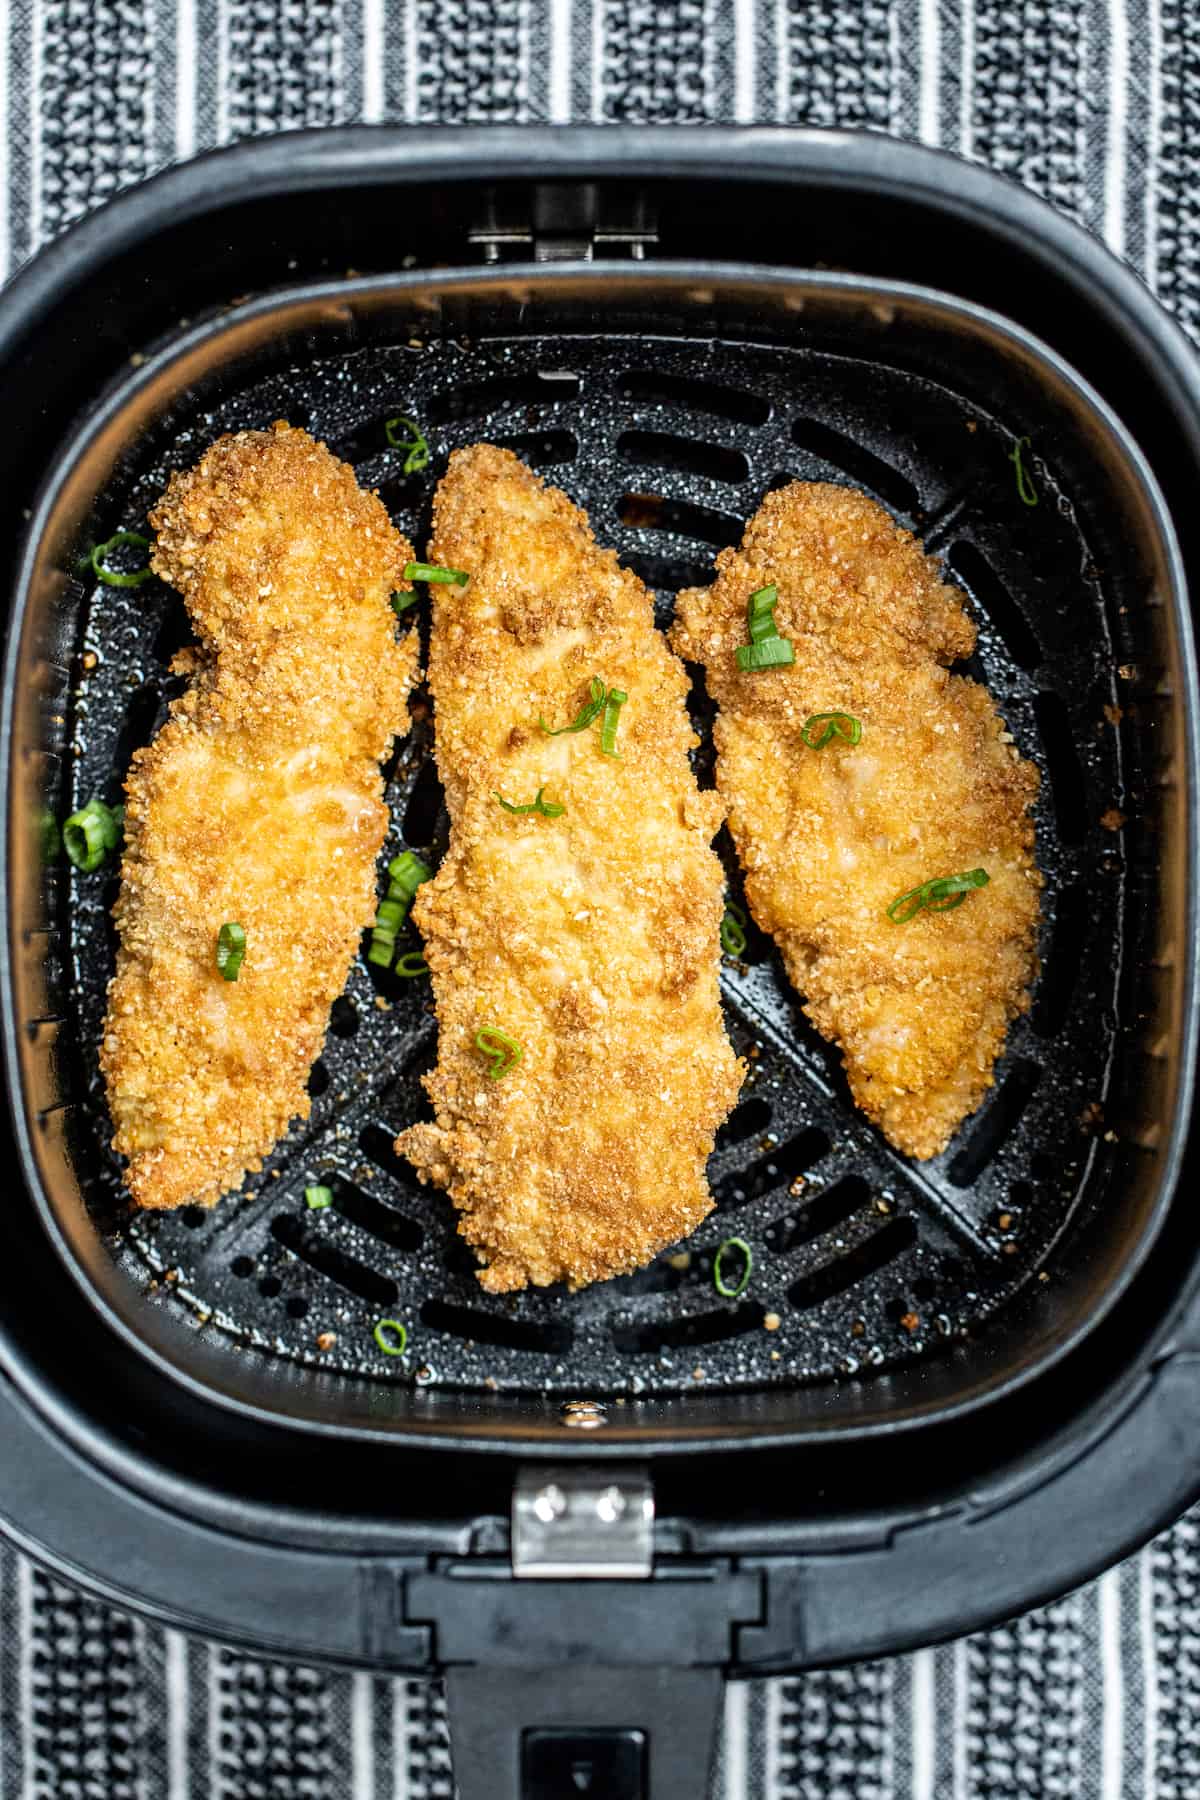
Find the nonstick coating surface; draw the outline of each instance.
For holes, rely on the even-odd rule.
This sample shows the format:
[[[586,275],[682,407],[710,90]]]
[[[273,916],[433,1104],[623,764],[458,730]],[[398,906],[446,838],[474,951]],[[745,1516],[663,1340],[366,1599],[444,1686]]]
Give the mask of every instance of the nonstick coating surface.
[[[284,417],[323,438],[378,490],[399,526],[423,549],[433,488],[451,448],[482,439],[508,444],[587,509],[597,534],[655,589],[664,625],[677,588],[710,580],[714,549],[735,539],[766,491],[795,476],[861,485],[918,532],[968,594],[980,644],[968,670],[987,682],[1021,751],[1042,770],[1037,857],[1046,877],[1043,965],[1031,1013],[1015,1025],[990,1098],[940,1159],[918,1166],[894,1154],[851,1105],[836,1053],[807,1026],[770,942],[752,930],[745,966],[725,965],[723,988],[730,1035],[751,1066],[740,1104],[721,1134],[710,1171],[717,1209],[685,1245],[638,1273],[570,1296],[561,1288],[493,1298],[479,1289],[446,1196],[419,1185],[390,1142],[427,1108],[418,1079],[436,1055],[428,985],[382,977],[357,959],[310,1083],[312,1119],[292,1131],[241,1197],[171,1215],[127,1215],[95,1058],[113,963],[115,877],[63,871],[83,1094],[74,1129],[77,1165],[93,1211],[135,1279],[169,1286],[212,1332],[306,1363],[410,1382],[534,1391],[664,1393],[811,1381],[924,1356],[979,1328],[1028,1282],[1053,1279],[1052,1248],[1073,1209],[1097,1199],[1111,1156],[1101,1109],[1117,1020],[1122,875],[1116,677],[1101,585],[1070,496],[1055,488],[1049,436],[1025,451],[1039,504],[1020,501],[1006,426],[934,383],[871,360],[704,340],[527,337],[489,342],[417,342],[355,351],[270,376],[184,424],[166,455],[126,473],[103,529],[140,528],[170,469],[190,465],[219,433]],[[96,792],[115,802],[130,754],[156,731],[179,684],[166,665],[190,634],[180,598],[156,581],[131,591],[100,587],[86,599],[69,726],[76,804]],[[427,699],[420,693],[387,780],[393,825],[384,860],[404,844],[440,855],[446,839]],[[753,1276],[740,1299],[724,1302],[713,1289],[713,1252],[731,1234],[752,1246]],[[425,474],[406,478],[383,424],[397,412],[420,419],[435,453]],[[388,1359],[371,1336],[381,1316],[408,1324],[408,1355]],[[702,682],[694,670],[699,779],[712,783]],[[333,1207],[309,1213],[302,1190],[316,1180],[333,1187]],[[718,840],[734,899],[742,893],[726,832]]]

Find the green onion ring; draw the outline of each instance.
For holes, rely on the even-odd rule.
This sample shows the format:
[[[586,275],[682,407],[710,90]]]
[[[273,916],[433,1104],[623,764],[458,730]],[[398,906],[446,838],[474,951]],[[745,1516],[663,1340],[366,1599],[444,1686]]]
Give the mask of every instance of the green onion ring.
[[[723,1241],[717,1251],[713,1265],[713,1279],[716,1290],[721,1297],[731,1299],[739,1297],[748,1285],[753,1267],[753,1255],[749,1244],[742,1237],[732,1237]],[[728,1285],[723,1278],[721,1267],[723,1258],[729,1250],[739,1250],[745,1258],[740,1280],[733,1286]]]
[[[397,1320],[387,1318],[379,1320],[373,1330],[374,1341],[383,1353],[390,1356],[403,1356],[406,1350],[408,1335],[406,1326]],[[400,1342],[391,1341],[392,1333]]]

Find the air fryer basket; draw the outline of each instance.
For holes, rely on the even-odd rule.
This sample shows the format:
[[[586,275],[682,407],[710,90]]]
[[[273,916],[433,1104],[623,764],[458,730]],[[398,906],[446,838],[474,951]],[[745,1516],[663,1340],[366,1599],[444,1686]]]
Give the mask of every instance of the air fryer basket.
[[[850,1104],[836,1056],[805,1023],[771,946],[759,934],[723,978],[728,1027],[751,1072],[712,1163],[716,1210],[690,1242],[636,1275],[584,1290],[486,1297],[444,1197],[418,1185],[391,1143],[420,1114],[436,1033],[426,985],[355,967],[311,1080],[312,1119],[289,1134],[244,1196],[207,1211],[127,1216],[96,1061],[112,957],[115,880],[27,859],[25,976],[47,991],[22,995],[22,1036],[49,1206],[96,1298],[193,1378],[232,1346],[259,1353],[244,1399],[264,1403],[278,1358],[383,1388],[364,1400],[375,1426],[442,1417],[457,1393],[662,1399],[685,1430],[697,1394],[766,1389],[779,1421],[849,1424],[958,1402],[1026,1374],[1101,1313],[1149,1243],[1175,1134],[1182,1003],[1178,985],[1152,972],[1179,926],[1168,871],[1183,858],[1185,790],[1162,777],[1178,763],[1179,714],[1164,691],[1174,578],[1169,530],[1135,450],[1065,369],[997,321],[924,292],[829,278],[774,281],[692,272],[574,272],[362,283],[259,303],[201,330],[126,383],[51,479],[38,547],[43,603],[30,611],[24,655],[39,632],[44,680],[16,724],[28,844],[44,808],[61,817],[95,792],[115,803],[131,752],[157,730],[180,684],[167,665],[190,635],[180,599],[160,584],[116,591],[73,575],[85,540],[140,526],[171,469],[188,465],[219,432],[288,417],[347,457],[418,546],[449,449],[482,437],[509,444],[561,483],[659,595],[664,625],[678,587],[710,579],[714,548],[734,541],[765,492],[796,476],[861,484],[938,552],[970,597],[981,635],[971,668],[996,694],[1017,744],[1043,771],[1037,854],[1046,876],[1043,966],[1029,1015],[1015,1026],[992,1095],[943,1157],[922,1166],[894,1154]],[[446,838],[426,697],[389,771],[394,840],[436,857]],[[435,448],[428,473],[405,477],[384,425],[398,411],[420,418]],[[750,1243],[755,1272],[736,1303],[714,1293],[713,1251],[732,1232]],[[293,1372],[283,1402],[336,1426],[347,1404],[333,1381],[307,1396]],[[371,1328],[385,1314],[408,1323],[409,1355],[398,1363],[378,1349]],[[1010,457],[1023,438],[1039,500],[1023,502]],[[332,1186],[333,1207],[314,1217],[302,1193],[316,1179]],[[703,731],[710,713],[697,670],[695,712]],[[741,894],[735,857],[721,838],[732,894]],[[707,742],[696,755],[700,780],[713,782]],[[1091,1247],[1086,1281],[1075,1271],[1082,1239]]]
[[[320,133],[247,144],[150,182],[41,256],[0,301],[0,379],[20,431],[0,435],[0,557],[14,601],[5,692],[5,1021],[15,1169],[0,1276],[0,1514],[7,1530],[66,1574],[176,1623],[296,1656],[445,1672],[475,1740],[457,1748],[464,1795],[516,1796],[523,1725],[646,1728],[654,1800],[699,1793],[717,1674],[806,1667],[928,1642],[1045,1599],[1120,1555],[1193,1499],[1200,1414],[1200,1267],[1189,1203],[1197,1162],[1188,1130],[1194,1055],[1196,688],[1187,595],[1200,564],[1200,384],[1192,352],[1132,277],[1080,230],[986,171],[872,134],[460,130]],[[1043,972],[987,1102],[942,1160],[919,1168],[894,1157],[847,1103],[836,1057],[809,1032],[764,940],[723,977],[730,1027],[754,1072],[712,1166],[719,1209],[675,1261],[590,1292],[489,1300],[475,1284],[444,1196],[414,1188],[387,1139],[417,1108],[433,1030],[421,988],[378,985],[357,965],[316,1074],[314,1112],[239,1200],[153,1222],[124,1213],[94,1073],[112,886],[42,862],[39,824],[95,790],[114,800],[128,755],[162,716],[182,613],[165,588],[91,592],[74,575],[80,546],[140,520],[163,479],[221,430],[282,416],[306,424],[347,456],[420,544],[433,482],[450,447],[485,436],[510,442],[575,497],[667,606],[778,480],[813,475],[866,487],[944,556],[981,629],[977,659],[1021,748],[1043,771],[1038,854],[1047,874]],[[389,773],[396,839],[440,851],[444,830],[423,701]],[[420,415],[437,453],[423,482],[405,481],[381,429],[399,411]],[[710,1283],[713,1247],[730,1233],[752,1242],[756,1269],[746,1296],[725,1304]],[[411,1327],[407,1361],[376,1357],[369,1327],[385,1311]],[[337,1205],[310,1218],[298,1195],[309,1175],[329,1180]],[[1022,505],[1009,453],[1024,437],[1038,506]],[[531,1581],[558,1498],[568,1522]]]

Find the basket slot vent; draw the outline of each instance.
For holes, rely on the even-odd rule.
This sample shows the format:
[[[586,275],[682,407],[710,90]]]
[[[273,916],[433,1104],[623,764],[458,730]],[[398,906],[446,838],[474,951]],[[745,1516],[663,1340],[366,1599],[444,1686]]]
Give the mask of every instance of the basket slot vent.
[[[399,1182],[411,1186],[416,1183],[417,1178],[411,1164],[394,1148],[397,1131],[381,1123],[371,1123],[361,1131],[358,1141],[360,1149],[373,1164]]]
[[[319,1239],[292,1215],[279,1215],[271,1223],[270,1230],[273,1237],[308,1266],[367,1302],[387,1307],[395,1302],[399,1291],[395,1282],[356,1260],[325,1239]]]
[[[715,1149],[719,1151],[731,1148],[767,1130],[772,1116],[770,1104],[760,1096],[754,1096],[740,1103],[716,1133]]]
[[[1008,1072],[969,1135],[962,1149],[954,1157],[948,1169],[949,1180],[957,1187],[966,1188],[973,1184],[1014,1129],[1039,1083],[1041,1072],[1039,1065],[1028,1059],[1018,1059]]]
[[[803,1311],[819,1305],[859,1284],[897,1258],[916,1243],[917,1228],[913,1220],[906,1216],[893,1220],[852,1249],[802,1276],[788,1289],[788,1299],[794,1309]]]
[[[428,846],[434,838],[444,802],[442,786],[434,760],[431,755],[424,762],[415,783],[404,813],[403,834],[405,844]]]
[[[502,410],[521,405],[538,407],[576,399],[581,391],[581,379],[571,371],[540,371],[474,383],[461,384],[431,396],[424,414],[430,424],[440,425],[460,420],[484,418]]]
[[[742,1206],[797,1178],[819,1161],[831,1147],[825,1132],[811,1126],[768,1153],[744,1170],[729,1174],[716,1186],[714,1197],[717,1207],[722,1210]]]
[[[776,1252],[782,1254],[815,1240],[844,1224],[871,1201],[872,1193],[871,1185],[861,1177],[851,1174],[819,1193],[798,1212],[769,1226],[764,1234],[767,1244]]]
[[[329,1088],[331,1079],[329,1070],[323,1059],[318,1058],[314,1063],[310,1071],[306,1085],[308,1094],[313,1100],[321,1097]]]
[[[919,492],[908,478],[864,446],[820,421],[801,417],[793,422],[791,434],[793,443],[847,477],[853,483],[870,491],[894,511],[911,516],[919,506]]]
[[[334,1000],[331,1007],[329,1028],[334,1037],[344,1040],[351,1039],[357,1034],[360,1022],[358,1011],[352,1000],[343,995]]]
[[[740,542],[744,523],[739,517],[714,509],[652,493],[628,492],[617,503],[617,516],[622,524],[632,528],[658,530],[693,539],[716,548],[723,548]]]
[[[401,1251],[414,1251],[423,1243],[424,1234],[420,1226],[405,1214],[391,1207],[353,1182],[341,1177],[335,1177],[332,1183],[334,1209],[351,1222],[392,1248]]]
[[[523,433],[497,435],[494,440],[500,446],[511,450],[530,466],[543,468],[573,463],[578,455],[578,441],[574,433],[566,430],[548,430]]]
[[[399,418],[406,410],[401,404],[371,417],[330,442],[328,447],[339,460],[356,465],[376,456],[387,454],[390,462],[394,461],[397,471],[402,468],[406,453],[402,448],[391,446],[386,427],[390,420]],[[399,437],[406,434],[401,426],[398,430]]]
[[[676,1320],[615,1324],[612,1331],[613,1342],[618,1351],[627,1354],[646,1354],[718,1343],[761,1327],[763,1312],[761,1303],[747,1301],[734,1308],[725,1308]]]
[[[571,1327],[562,1320],[532,1321],[511,1318],[431,1298],[421,1306],[420,1317],[423,1325],[465,1340],[518,1351],[564,1354],[572,1348],[575,1336]]]
[[[1065,842],[1072,845],[1080,843],[1086,835],[1087,825],[1086,793],[1084,775],[1072,737],[1069,718],[1062,700],[1055,694],[1040,692],[1034,697],[1033,706],[1044,747],[1060,837]]]
[[[158,630],[153,640],[152,655],[164,668],[168,668],[172,660],[179,651],[195,644],[195,636],[183,600],[171,592]]]
[[[749,477],[749,463],[742,452],[684,436],[631,429],[618,436],[616,447],[618,454],[628,462],[674,472],[697,475],[713,481],[731,485],[743,484]]]
[[[652,405],[662,405],[700,412],[737,424],[762,425],[769,419],[771,411],[769,402],[756,393],[690,377],[673,375],[662,371],[640,369],[626,372],[618,378],[618,391],[622,398]]]
[[[948,550],[946,560],[955,574],[959,576],[979,608],[986,614],[1011,657],[1023,670],[1034,670],[1043,662],[1043,655],[1035,634],[1006,586],[979,549],[969,542],[957,541]]]
[[[708,586],[713,579],[714,571],[711,565],[686,559],[633,552],[622,555],[621,562],[639,577],[648,588],[666,593],[672,597],[684,588]]]
[[[1087,890],[1079,883],[1066,887],[1059,897],[1052,929],[1050,950],[1043,968],[1031,1020],[1038,1036],[1053,1037],[1067,1023],[1072,995],[1078,979],[1088,921]]]
[[[158,686],[152,683],[146,683],[137,689],[129,700],[113,754],[113,768],[120,770],[126,770],[135,751],[148,744],[154,736],[164,704],[162,694]]]

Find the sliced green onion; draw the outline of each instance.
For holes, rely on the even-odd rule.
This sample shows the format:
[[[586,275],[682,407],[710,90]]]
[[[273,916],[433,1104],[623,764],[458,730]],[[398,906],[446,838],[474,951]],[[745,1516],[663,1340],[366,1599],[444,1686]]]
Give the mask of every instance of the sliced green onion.
[[[779,635],[774,618],[778,597],[776,584],[769,584],[753,591],[747,600],[747,630],[750,642],[736,648],[737,667],[744,672],[789,665],[795,660],[791,640]]]
[[[417,423],[411,418],[402,415],[386,420],[385,432],[389,445],[394,448],[404,449],[407,453],[402,470],[405,475],[420,471],[427,467],[430,459],[430,451],[427,439]]]
[[[429,966],[421,952],[406,952],[399,957],[394,966],[394,972],[399,976],[406,979],[418,978],[429,972]]]
[[[373,1332],[374,1341],[383,1353],[390,1356],[403,1356],[406,1350],[408,1333],[405,1325],[397,1320],[386,1318],[380,1320],[375,1326]]]
[[[723,952],[735,958],[742,956],[748,946],[744,927],[747,921],[745,912],[733,902],[727,902],[720,928],[720,940]]]
[[[236,981],[244,958],[246,946],[246,933],[239,923],[227,922],[220,927],[217,939],[216,954],[216,967],[226,981]]]
[[[605,684],[599,677],[592,677],[589,689],[589,700],[583,705],[573,721],[565,726],[555,729],[549,727],[539,713],[538,726],[546,735],[553,736],[582,732],[591,724],[604,706],[607,692]]]
[[[404,850],[388,864],[389,885],[385,899],[380,902],[372,929],[371,940],[367,953],[367,962],[380,967],[391,967],[395,952],[396,938],[403,929],[417,889],[432,873],[429,867],[411,851]]]
[[[451,583],[463,587],[468,584],[470,577],[467,572],[424,563],[410,562],[403,569],[403,578],[407,581],[421,580],[428,583],[439,584]]]
[[[737,646],[736,659],[738,669],[747,672],[790,665],[795,661],[792,640],[777,636],[770,636],[746,645]]]
[[[379,904],[374,928],[389,931],[394,935],[402,928],[408,909],[402,900],[388,898]]]
[[[713,1279],[716,1290],[723,1298],[738,1298],[748,1285],[753,1267],[753,1256],[749,1244],[742,1237],[732,1237],[723,1241],[717,1251],[713,1266]],[[722,1262],[727,1252],[741,1251],[743,1262],[739,1278],[733,1286],[725,1281],[722,1271]]]
[[[523,1053],[522,1047],[516,1040],[494,1027],[483,1027],[475,1035],[474,1046],[492,1061],[487,1076],[493,1080],[498,1079],[522,1061]]]
[[[403,593],[398,591],[391,594],[391,606],[398,617],[417,603],[418,597],[414,592]]]
[[[1017,440],[1008,454],[1015,471],[1018,495],[1024,505],[1031,507],[1038,505],[1038,495],[1028,471],[1024,467],[1022,456],[1023,449],[1031,444],[1029,437],[1025,436]]]
[[[990,878],[985,869],[977,868],[957,875],[932,879],[897,897],[887,908],[887,916],[896,924],[908,922],[925,908],[934,911],[952,910],[961,905],[970,891],[988,885]]]
[[[771,637],[778,636],[773,614],[778,598],[777,587],[773,584],[756,590],[750,595],[747,605],[747,620],[748,634],[753,644]]]
[[[119,531],[104,543],[94,546],[81,565],[81,569],[91,568],[92,572],[106,585],[121,587],[136,587],[152,577],[154,571],[148,565],[133,571],[124,571],[110,568],[107,563],[109,553],[125,545],[134,545],[149,551],[151,541],[141,534],[127,531]]]
[[[314,1185],[304,1188],[304,1196],[307,1206],[311,1210],[321,1210],[332,1206],[333,1194],[331,1188],[325,1185]]]
[[[432,871],[423,861],[411,851],[405,850],[392,859],[388,865],[389,885],[389,899],[406,898],[410,900],[414,897],[419,886],[430,878]]]
[[[839,736],[855,746],[860,742],[862,734],[862,723],[854,716],[841,712],[828,712],[810,715],[801,729],[801,740],[810,749],[819,750]]]
[[[78,811],[65,820],[62,827],[63,846],[71,863],[86,874],[100,867],[109,852],[115,850],[119,842],[123,820],[123,808],[119,809],[120,816],[97,798],[92,798]]]
[[[544,801],[542,797],[546,788],[543,785],[532,802],[521,804],[512,803],[506,800],[497,792],[493,790],[493,796],[508,813],[516,815],[537,813],[548,818],[563,816],[566,809],[564,804]]]
[[[611,687],[605,702],[601,738],[601,749],[604,754],[619,758],[620,754],[616,747],[616,742],[620,711],[628,698],[627,692]]]

